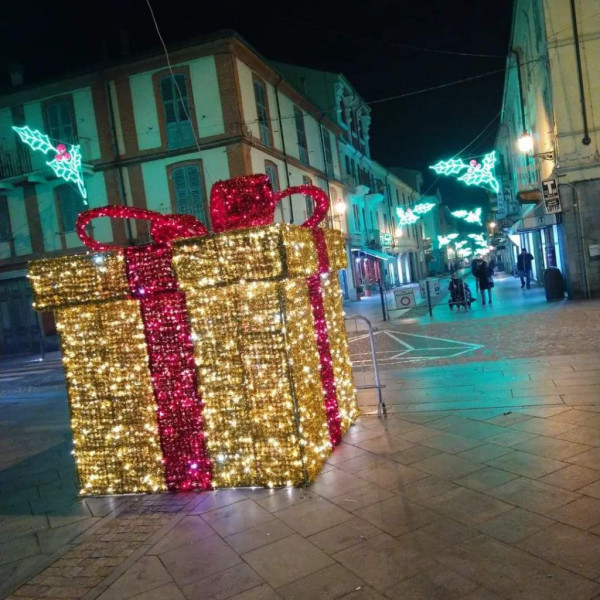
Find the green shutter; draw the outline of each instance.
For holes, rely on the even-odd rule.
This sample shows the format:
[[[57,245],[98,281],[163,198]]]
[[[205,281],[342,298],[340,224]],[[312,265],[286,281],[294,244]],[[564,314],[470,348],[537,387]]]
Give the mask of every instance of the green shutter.
[[[182,214],[190,214],[196,217],[204,223],[205,222],[204,199],[204,194],[203,183],[199,167],[196,165],[189,165],[177,168],[172,171],[172,178],[175,194],[176,212]]]

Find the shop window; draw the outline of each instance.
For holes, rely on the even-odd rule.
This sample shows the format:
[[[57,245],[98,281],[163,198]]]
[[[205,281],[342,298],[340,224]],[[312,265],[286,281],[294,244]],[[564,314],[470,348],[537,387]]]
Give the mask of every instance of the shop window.
[[[201,161],[180,166],[176,165],[170,168],[170,179],[173,199],[174,211],[179,214],[190,214],[198,218],[201,222],[206,223],[205,196]]]

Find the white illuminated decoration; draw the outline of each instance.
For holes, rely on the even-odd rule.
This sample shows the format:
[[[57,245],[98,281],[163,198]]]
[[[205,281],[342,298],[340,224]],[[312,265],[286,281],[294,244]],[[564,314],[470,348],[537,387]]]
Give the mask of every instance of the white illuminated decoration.
[[[396,210],[399,220],[399,225],[402,226],[413,224],[419,220],[419,216],[415,214],[411,209],[405,210],[401,207],[397,207]]]
[[[468,223],[482,224],[481,217],[482,211],[481,207],[477,207],[476,209],[472,210],[458,210],[451,213],[453,217],[459,218],[464,220]]]
[[[437,204],[424,202],[416,205],[413,208],[413,212],[419,215],[423,215],[429,213],[436,205]]]
[[[445,236],[441,235],[438,235],[438,244],[440,248],[441,248],[449,244],[452,240],[456,239],[459,235],[458,233],[453,233]]]

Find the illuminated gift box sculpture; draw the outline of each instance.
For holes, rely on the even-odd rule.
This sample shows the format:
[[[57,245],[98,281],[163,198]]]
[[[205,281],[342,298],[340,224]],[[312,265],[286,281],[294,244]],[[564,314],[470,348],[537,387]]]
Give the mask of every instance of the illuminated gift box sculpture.
[[[344,240],[339,232],[316,227],[326,213],[329,201],[320,189],[302,185],[274,196],[267,177],[258,175],[217,183],[211,193],[211,219],[215,234],[208,235],[203,225],[190,216],[157,214],[137,209],[111,206],[82,213],[77,224],[81,239],[97,253],[34,261],[29,267],[37,309],[55,309],[67,378],[77,465],[82,494],[114,493],[253,485],[297,485],[311,481],[357,415],[336,270],[345,266]],[[97,216],[150,218],[155,244],[119,250],[93,241],[85,232],[86,224]],[[302,227],[272,223],[276,202],[293,192],[311,195],[317,200],[314,215]]]

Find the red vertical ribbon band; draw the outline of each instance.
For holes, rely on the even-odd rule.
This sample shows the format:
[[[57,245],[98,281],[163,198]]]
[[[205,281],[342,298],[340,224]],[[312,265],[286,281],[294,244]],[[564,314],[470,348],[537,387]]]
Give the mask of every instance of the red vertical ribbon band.
[[[318,273],[307,278],[307,282],[314,322],[321,367],[321,379],[330,438],[331,443],[334,447],[340,443],[342,438],[341,423],[337,398],[335,378],[333,369],[331,353],[323,300],[323,293],[321,279],[321,275],[329,272],[329,260],[324,233],[322,229],[315,227],[312,231],[317,252],[318,264]]]
[[[172,267],[172,252],[170,247],[157,244],[147,246],[129,247],[125,249],[126,266],[131,295],[140,301],[141,311],[149,358],[149,364],[157,407],[157,417],[167,488],[173,491],[211,488],[211,464],[207,454],[204,437],[202,416],[203,404],[198,392],[191,331],[187,318],[185,295],[179,291]]]

